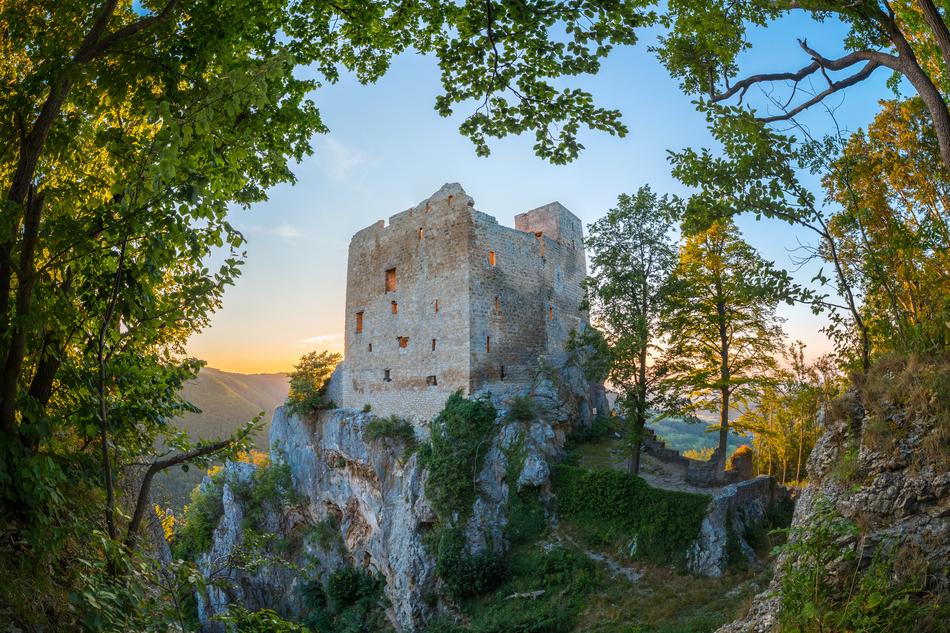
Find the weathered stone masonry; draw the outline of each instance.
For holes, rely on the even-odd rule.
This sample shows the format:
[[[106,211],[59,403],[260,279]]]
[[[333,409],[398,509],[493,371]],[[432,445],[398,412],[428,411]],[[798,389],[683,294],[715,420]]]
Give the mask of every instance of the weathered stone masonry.
[[[388,225],[382,220],[354,235],[349,248],[345,328],[345,361],[332,380],[331,397],[342,407],[360,408],[368,404],[379,416],[392,414],[427,419],[438,413],[449,395],[460,388],[467,395],[486,388],[497,393],[522,390],[532,381],[540,356],[562,351],[570,333],[588,321],[580,306],[586,269],[581,221],[557,202],[515,216],[515,228],[502,226],[492,217],[474,209],[473,201],[458,184],[446,184],[428,200],[390,218]]]

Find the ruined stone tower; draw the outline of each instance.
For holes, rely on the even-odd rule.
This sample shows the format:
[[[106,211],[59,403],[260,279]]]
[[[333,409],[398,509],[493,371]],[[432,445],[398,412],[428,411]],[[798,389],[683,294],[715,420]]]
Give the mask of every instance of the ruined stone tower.
[[[499,225],[495,218],[474,209],[472,200],[459,184],[447,184],[422,204],[365,228],[354,235],[349,246],[345,328],[345,361],[332,380],[331,395],[339,406],[356,409],[370,404],[375,414],[430,418],[441,410],[448,396],[460,388],[467,395],[486,388],[500,394],[524,390],[532,382],[540,356],[563,351],[570,332],[588,321],[580,306],[583,297],[581,283],[586,274],[582,222],[557,201],[515,216],[515,229]]]

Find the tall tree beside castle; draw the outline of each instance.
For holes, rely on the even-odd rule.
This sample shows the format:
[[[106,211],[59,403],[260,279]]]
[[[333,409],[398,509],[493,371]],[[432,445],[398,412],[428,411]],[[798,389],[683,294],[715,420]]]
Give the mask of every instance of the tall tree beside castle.
[[[774,356],[781,348],[783,334],[775,310],[787,284],[787,274],[775,270],[741,239],[738,229],[729,219],[712,223],[708,230],[689,236],[681,248],[664,309],[661,330],[669,338],[660,367],[664,389],[683,398],[687,411],[719,410],[719,469],[725,469],[731,409],[747,402],[760,386],[768,382],[777,365]]]
[[[674,214],[666,196],[659,198],[645,185],[633,195],[623,194],[618,197],[618,205],[590,226],[586,244],[591,253],[591,274],[585,281],[587,304],[592,320],[604,336],[609,350],[610,369],[606,379],[619,392],[618,405],[627,422],[631,472],[639,473],[641,439],[648,413],[660,395],[654,390],[658,377],[649,355],[657,346],[660,309],[670,275],[676,264],[676,247],[672,237]]]

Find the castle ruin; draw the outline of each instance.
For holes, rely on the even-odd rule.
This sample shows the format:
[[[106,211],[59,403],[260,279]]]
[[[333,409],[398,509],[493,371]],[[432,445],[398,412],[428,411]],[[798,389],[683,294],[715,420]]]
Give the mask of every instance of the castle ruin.
[[[474,203],[459,184],[447,184],[420,205],[390,217],[388,225],[382,220],[354,234],[349,247],[345,327],[345,360],[331,382],[331,399],[344,408],[371,406],[374,413],[429,419],[439,413],[450,394],[461,389],[466,396],[486,389],[498,395],[526,390],[533,380],[540,356],[563,351],[571,331],[586,325],[588,316],[580,310],[586,268],[581,221],[557,201],[515,216],[515,229],[499,225],[495,218],[474,209]]]

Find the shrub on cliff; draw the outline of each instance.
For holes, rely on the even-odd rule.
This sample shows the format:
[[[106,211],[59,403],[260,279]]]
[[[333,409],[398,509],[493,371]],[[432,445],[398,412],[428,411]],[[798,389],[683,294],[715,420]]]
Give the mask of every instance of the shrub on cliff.
[[[368,423],[364,430],[364,436],[367,440],[374,441],[388,438],[402,443],[408,455],[414,451],[418,444],[412,423],[400,417],[394,415],[386,418],[375,418]]]
[[[475,556],[466,551],[465,540],[460,528],[470,514],[475,498],[475,478],[480,469],[495,426],[496,410],[487,399],[465,399],[459,391],[449,397],[443,410],[432,423],[430,442],[424,446],[421,455],[423,464],[429,471],[425,494],[439,518],[439,525],[429,538],[435,550],[437,575],[445,582],[448,593],[456,598],[475,594],[487,590],[501,578],[503,569],[500,558],[488,552]]]
[[[385,611],[386,604],[382,594],[385,583],[383,578],[352,567],[341,567],[334,571],[327,581],[325,589],[319,580],[313,579],[302,584],[300,590],[307,613],[303,622],[313,631],[323,633],[355,633],[365,631],[392,631],[386,620]]]
[[[662,563],[683,561],[688,547],[697,537],[710,500],[707,495],[665,490],[651,487],[642,478],[615,470],[591,470],[559,464],[552,471],[557,508],[562,518],[574,524],[584,532],[587,537],[605,543],[622,539],[626,542],[634,540],[636,544],[635,557]]]
[[[290,375],[290,386],[288,398],[286,404],[291,411],[300,414],[308,414],[323,409],[335,408],[335,404],[326,397],[327,384],[334,370],[341,359],[341,354],[324,351],[318,353],[312,352],[305,354],[295,366],[294,370]]]
[[[210,550],[213,532],[224,512],[222,496],[223,492],[223,471],[219,468],[210,473],[209,485],[198,486],[191,492],[191,503],[185,506],[183,519],[177,523],[172,544],[175,557],[193,561],[199,553]]]
[[[488,450],[492,431],[495,425],[496,410],[487,399],[465,399],[459,391],[450,396],[443,410],[431,424],[431,444],[424,452],[424,463],[430,473],[426,490],[426,495],[441,520],[449,522],[456,513],[460,517],[467,516],[475,499],[474,479]]]
[[[898,548],[895,543],[883,543],[876,548],[869,564],[863,562],[855,549],[846,545],[862,533],[854,522],[840,515],[826,498],[819,498],[814,516],[807,524],[794,529],[788,544],[784,546],[786,557],[782,571],[780,620],[783,631],[809,632],[830,631],[943,631],[950,614],[950,603],[927,591],[927,565],[924,553],[907,548]]]

